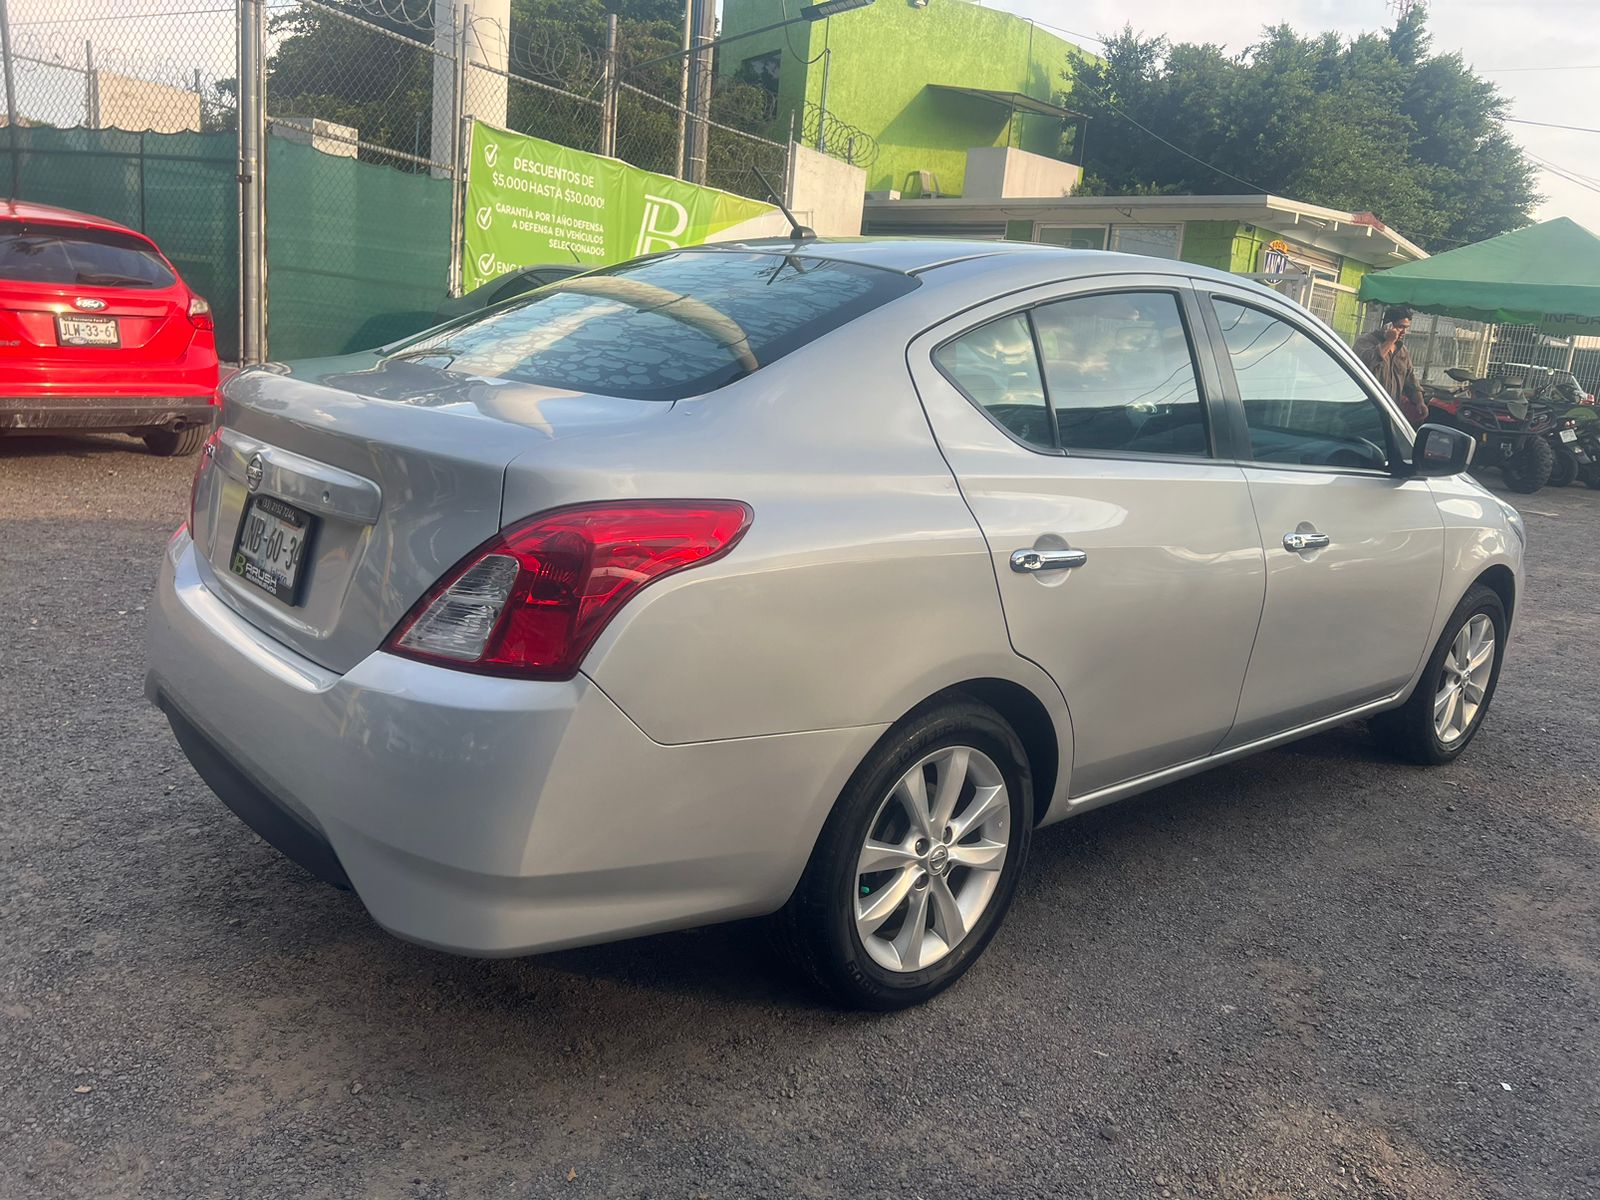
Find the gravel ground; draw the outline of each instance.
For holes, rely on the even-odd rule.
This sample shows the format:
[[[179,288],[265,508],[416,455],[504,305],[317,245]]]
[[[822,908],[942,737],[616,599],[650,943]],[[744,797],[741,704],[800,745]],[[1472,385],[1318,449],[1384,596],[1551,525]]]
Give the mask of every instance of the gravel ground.
[[[246,831],[200,784],[141,691],[144,609],[161,544],[184,510],[190,462],[150,459],[129,441],[0,441],[0,1151],[0,1195],[7,1197],[610,1197],[893,1196],[1570,1198],[1600,1195],[1600,787],[1596,778],[1600,492],[1547,491],[1521,501],[1533,542],[1533,578],[1494,713],[1462,763],[1431,772],[1383,761],[1354,726],[1171,787],[1041,834],[1010,921],[965,983],[921,1011],[878,1018],[822,1011],[768,962],[758,927],[729,926],[520,961],[465,961],[403,944],[376,929],[353,897],[321,886]]]

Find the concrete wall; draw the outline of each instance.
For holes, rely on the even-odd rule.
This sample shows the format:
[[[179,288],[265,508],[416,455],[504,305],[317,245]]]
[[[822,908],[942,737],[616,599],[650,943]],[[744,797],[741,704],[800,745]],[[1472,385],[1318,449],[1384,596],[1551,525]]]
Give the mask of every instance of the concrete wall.
[[[126,76],[103,70],[95,70],[90,93],[95,103],[95,111],[89,114],[88,127],[160,133],[198,132],[201,128],[201,97],[195,91]]]
[[[720,57],[722,71],[732,73],[748,59],[779,51],[779,123],[783,126],[794,112],[797,130],[804,127],[805,105],[822,102],[823,48],[831,50],[826,107],[831,115],[870,134],[878,143],[878,157],[867,165],[867,189],[901,188],[911,171],[926,170],[937,174],[942,192],[959,195],[965,186],[966,152],[970,147],[1015,145],[1039,155],[1057,152],[1062,122],[1045,117],[1009,117],[1006,109],[989,101],[930,90],[929,83],[1014,91],[1047,101],[1070,86],[1071,63],[1090,56],[1074,45],[1016,16],[961,0],[929,0],[925,8],[914,8],[904,0],[882,0],[869,8],[855,10],[823,22],[795,25],[733,44]],[[785,19],[786,9],[781,0],[724,0],[723,31],[726,36]],[[817,58],[810,66],[797,59]]]
[[[1182,261],[1226,271],[1233,269],[1233,255],[1235,239],[1239,226],[1236,221],[1193,221],[1186,223],[1183,234],[1181,257]]]
[[[789,203],[797,218],[821,236],[858,236],[861,229],[867,174],[865,170],[813,149],[796,145],[791,147],[788,188]]]
[[[1070,195],[1082,179],[1082,170],[1077,165],[1010,147],[975,147],[967,150],[963,196],[967,199],[997,199],[1035,197],[1057,197]]]

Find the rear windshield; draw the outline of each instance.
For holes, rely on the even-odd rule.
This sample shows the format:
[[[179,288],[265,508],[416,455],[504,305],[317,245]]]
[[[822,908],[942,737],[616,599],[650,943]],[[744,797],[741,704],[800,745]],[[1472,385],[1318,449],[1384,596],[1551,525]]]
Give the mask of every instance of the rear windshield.
[[[0,280],[41,284],[141,288],[163,288],[175,284],[175,276],[158,255],[140,240],[121,233],[39,223],[0,224]]]
[[[432,359],[452,371],[627,398],[672,400],[713,390],[748,374],[917,286],[916,280],[901,273],[836,261],[773,253],[680,251],[569,279],[394,349],[396,357]]]

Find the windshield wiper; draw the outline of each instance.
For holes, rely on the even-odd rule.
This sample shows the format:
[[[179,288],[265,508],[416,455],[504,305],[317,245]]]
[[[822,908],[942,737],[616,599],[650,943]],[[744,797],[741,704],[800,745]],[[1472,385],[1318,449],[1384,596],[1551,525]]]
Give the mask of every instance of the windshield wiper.
[[[94,286],[128,286],[147,287],[152,286],[151,282],[145,279],[115,274],[88,274],[80,273],[75,277],[78,284]]]

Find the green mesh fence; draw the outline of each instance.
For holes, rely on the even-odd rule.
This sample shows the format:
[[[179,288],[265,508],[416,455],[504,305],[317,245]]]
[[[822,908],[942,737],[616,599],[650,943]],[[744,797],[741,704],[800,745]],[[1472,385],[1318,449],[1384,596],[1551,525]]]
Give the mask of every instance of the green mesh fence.
[[[342,353],[378,345],[432,324],[434,309],[447,297],[451,195],[449,181],[423,172],[409,173],[274,136],[267,138],[267,347],[271,358],[286,359]]]
[[[237,341],[237,220],[236,145],[233,133],[139,133],[110,129],[61,129],[39,126],[0,131],[0,194],[103,216],[145,233],[159,245],[189,285],[213,305],[219,350],[224,358],[235,357]]]

